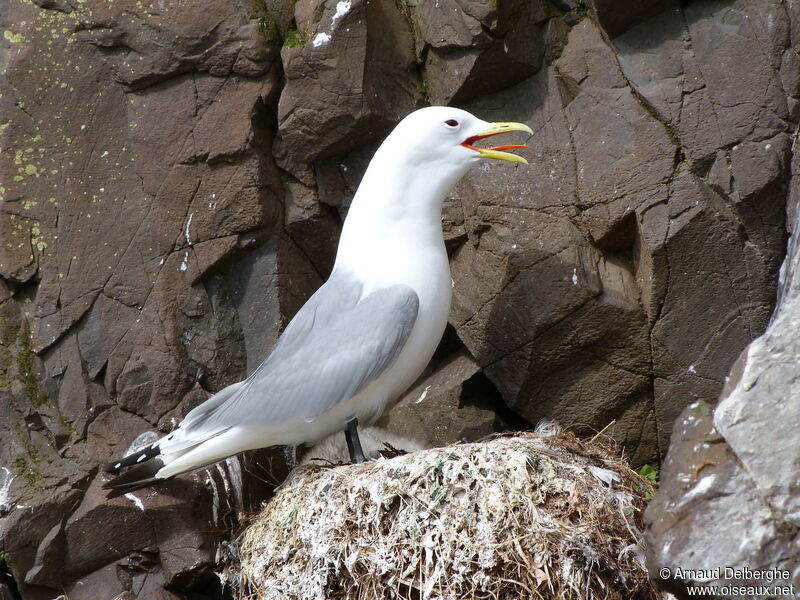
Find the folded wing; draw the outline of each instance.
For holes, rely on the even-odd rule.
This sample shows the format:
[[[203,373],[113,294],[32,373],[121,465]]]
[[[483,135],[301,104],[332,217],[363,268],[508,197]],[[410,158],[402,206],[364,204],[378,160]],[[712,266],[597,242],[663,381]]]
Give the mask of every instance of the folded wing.
[[[214,433],[240,424],[284,421],[299,417],[312,418],[348,399],[387,371],[402,350],[416,321],[419,306],[417,294],[408,286],[396,285],[375,291],[361,299],[362,287],[358,282],[347,277],[333,276],[302,308],[289,324],[270,355],[249,377],[230,393],[228,387],[189,413],[181,426],[194,431],[202,438],[202,432]]]
[[[246,380],[230,385],[187,414],[178,429],[147,448],[109,464],[106,469],[113,472],[132,465],[132,470],[105,484],[119,493],[136,489],[162,478],[158,471],[174,462],[169,476],[195,469],[223,458],[203,449],[236,426],[256,426],[295,420],[299,418],[310,420],[350,398],[389,369],[402,350],[416,322],[419,305],[417,294],[408,286],[396,285],[377,290],[362,298],[362,285],[353,278],[334,274],[309,300],[291,321],[268,357]],[[231,455],[246,448],[232,449]]]

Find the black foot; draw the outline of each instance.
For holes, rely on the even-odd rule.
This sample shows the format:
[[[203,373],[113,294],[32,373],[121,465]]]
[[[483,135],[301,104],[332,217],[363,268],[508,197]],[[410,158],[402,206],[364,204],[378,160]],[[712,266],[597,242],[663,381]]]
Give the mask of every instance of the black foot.
[[[352,463],[363,463],[367,460],[363,452],[358,433],[358,422],[357,418],[353,418],[347,421],[347,427],[345,431],[345,434],[347,445]]]

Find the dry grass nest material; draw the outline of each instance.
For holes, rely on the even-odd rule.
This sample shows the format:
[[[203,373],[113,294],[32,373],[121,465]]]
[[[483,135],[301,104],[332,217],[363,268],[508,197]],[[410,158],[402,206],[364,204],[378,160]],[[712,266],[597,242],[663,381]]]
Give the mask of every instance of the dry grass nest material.
[[[630,469],[611,447],[595,442],[582,441],[567,433],[553,430],[433,449],[358,465],[298,468],[241,537],[239,550],[244,597],[264,599],[470,599],[655,598],[640,557],[641,517],[649,484]]]

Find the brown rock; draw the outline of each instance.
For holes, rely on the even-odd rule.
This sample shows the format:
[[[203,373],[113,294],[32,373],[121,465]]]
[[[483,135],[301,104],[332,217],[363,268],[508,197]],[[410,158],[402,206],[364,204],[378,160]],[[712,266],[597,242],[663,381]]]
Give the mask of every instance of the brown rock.
[[[717,153],[721,137],[691,138],[679,96],[671,95],[670,81],[678,80],[688,94],[707,89],[693,78],[703,76],[696,60],[685,62],[693,41],[670,11],[616,39],[622,71],[617,68],[615,53],[588,20],[573,28],[568,43],[550,73],[537,75],[519,89],[521,95],[542,98],[540,107],[509,113],[508,105],[517,94],[504,93],[492,102],[506,106],[501,117],[531,122],[536,133],[531,143],[543,156],[517,177],[493,177],[493,169],[470,174],[456,192],[464,211],[469,241],[454,253],[453,270],[456,282],[453,321],[460,336],[512,407],[531,420],[556,416],[598,430],[617,418],[615,434],[637,453],[637,460],[651,460],[656,453],[645,449],[658,438],[658,448],[665,449],[670,425],[691,397],[713,400],[738,351],[764,327],[770,306],[775,247],[782,237],[774,227],[781,219],[772,202],[781,203],[787,170],[783,134],[733,150],[753,152],[752,160],[740,160],[742,195],[729,157]],[[694,154],[698,168],[705,168],[708,152],[716,165],[715,187],[724,198],[681,170],[680,156]],[[625,361],[603,341],[603,359],[577,359],[599,343],[588,341],[593,337],[626,341],[614,347],[629,350]],[[658,30],[656,50],[645,44],[645,32]],[[477,102],[472,108],[482,116],[496,116]],[[594,397],[598,389],[611,392],[601,400]],[[760,197],[757,208],[742,198]],[[741,239],[741,226],[748,231],[749,240]],[[655,425],[641,427],[653,414]]]
[[[88,425],[96,415],[111,406],[111,401],[107,392],[100,382],[92,381],[87,374],[81,362],[79,350],[74,340],[66,340],[58,349],[60,353],[67,354],[70,359],[60,380],[57,397],[57,408],[63,425],[67,427],[69,436],[79,439],[85,435]]]
[[[646,512],[649,567],[653,570],[674,569],[690,561],[696,569],[720,569],[703,578],[706,585],[798,585],[798,550],[793,538],[800,515],[796,481],[784,474],[784,466],[795,463],[800,452],[794,431],[798,416],[797,406],[788,400],[798,392],[797,366],[800,361],[800,349],[795,330],[800,304],[796,282],[800,259],[800,244],[793,234],[780,272],[777,305],[763,334],[748,345],[732,368],[715,410],[697,401],[687,407],[676,422],[659,492]],[[692,573],[662,579],[659,584],[680,594],[699,581]],[[721,567],[746,568],[751,564],[759,564],[758,572],[741,576]],[[800,227],[796,205],[791,230],[796,234]],[[791,597],[791,591],[772,589],[776,597]],[[763,576],[771,570],[779,571],[777,576]]]
[[[100,487],[105,477],[99,476],[87,490],[81,505],[69,518],[65,524],[66,554],[64,565],[68,575],[73,577],[94,571],[100,566],[117,562],[128,573],[160,571],[161,585],[180,588],[189,587],[199,574],[208,571],[213,566],[216,535],[209,530],[220,523],[220,491],[224,490],[222,482],[212,484],[211,473],[200,472],[196,475],[162,484],[156,489],[142,490],[111,500],[106,499],[106,491]],[[192,498],[191,503],[180,498]]]
[[[57,589],[66,581],[63,572],[65,566],[64,539],[61,531],[63,516],[72,511],[80,503],[81,493],[78,489],[62,489],[52,490],[41,498],[37,498],[36,510],[16,510],[3,519],[0,537],[4,551],[6,564],[11,571],[22,594],[26,596],[29,589],[35,594],[38,587],[41,593],[41,585]]]
[[[474,441],[496,431],[498,418],[488,398],[470,396],[470,381],[479,374],[480,368],[471,357],[462,352],[450,357],[429,376],[423,379],[403,396],[387,415],[387,428],[390,432],[419,442],[425,447],[438,447],[462,441]]]
[[[543,35],[539,26],[547,17],[547,10],[537,2],[508,2],[501,4],[481,0],[475,1],[445,0],[436,4],[428,2],[409,2],[409,13],[417,35],[415,42],[418,56],[425,56],[424,64],[426,92],[431,103],[444,105],[466,101],[476,96],[493,92],[518,83],[540,69],[544,52]]]
[[[0,212],[0,231],[2,235],[3,242],[0,246],[0,275],[10,282],[23,283],[29,280],[36,272],[38,268],[38,262],[31,243],[32,235],[32,228],[37,226],[30,221],[19,217],[14,213]]]
[[[283,164],[290,162],[307,163],[336,154],[377,139],[386,133],[394,123],[417,106],[421,96],[419,82],[412,72],[414,59],[412,38],[405,18],[393,3],[353,1],[346,13],[339,15],[334,1],[299,2],[295,14],[301,34],[305,40],[302,46],[294,47],[284,46],[282,53],[286,83],[279,102],[278,119],[279,144],[277,151]],[[300,13],[305,10],[314,16],[305,18]]]
[[[319,275],[288,238],[280,236],[253,250],[233,269],[226,275],[224,288],[236,309],[242,333],[247,360],[246,372],[250,373],[265,359],[283,327],[321,283]],[[277,278],[276,274],[281,274],[290,285],[281,285],[282,281]]]
[[[665,284],[663,307],[651,334],[656,392],[660,397],[683,398],[683,402],[659,403],[657,417],[665,424],[673,422],[684,405],[693,400],[714,399],[721,391],[723,380],[744,345],[758,334],[766,324],[771,303],[772,285],[762,257],[751,244],[743,244],[738,229],[738,220],[719,196],[693,176],[682,176],[673,183],[666,237],[656,245],[663,244],[669,277]],[[669,430],[661,427],[661,445],[666,446]],[[688,248],[705,248],[701,255],[693,255]],[[754,284],[759,272],[763,278],[758,285]],[[690,290],[704,289],[703,295]],[[651,252],[658,252],[655,245]]]
[[[94,303],[86,318],[78,329],[77,338],[80,351],[80,356],[86,365],[87,373],[90,379],[94,379],[105,366],[109,355],[121,340],[138,315],[138,311],[106,296],[101,294]]]
[[[603,28],[611,38],[616,37],[640,22],[645,21],[665,11],[678,9],[678,3],[674,0],[645,0],[633,6],[624,6],[612,0],[590,0],[589,4]]]
[[[332,209],[322,202],[314,189],[299,182],[289,175],[286,175],[285,187],[286,193],[284,204],[286,210],[285,217],[286,232],[291,239],[312,262],[316,271],[326,279],[332,270],[342,221]],[[319,185],[324,185],[323,179]]]
[[[574,154],[577,187],[575,191],[578,208],[583,211],[580,217],[592,238],[602,244],[603,237],[632,210],[649,203],[656,188],[671,177],[674,166],[674,145],[663,125],[653,119],[627,87],[612,50],[603,40],[598,29],[587,19],[571,31],[568,44],[555,66],[560,79],[576,94],[564,109]]]
[[[205,78],[196,83],[206,83],[203,87],[197,86],[197,101],[205,105],[205,109],[197,120],[192,132],[191,149],[186,148],[188,156],[182,157],[183,162],[203,160],[209,164],[220,161],[231,162],[234,157],[245,153],[251,144],[254,134],[251,122],[263,94],[269,94],[276,82],[259,80],[254,81],[240,78],[231,78],[223,80],[212,78]],[[219,135],[222,130],[226,135]]]
[[[93,482],[87,491],[79,507],[71,514],[64,527],[66,544],[64,562],[67,578],[73,578],[93,571],[133,552],[152,546],[156,543],[157,535],[149,518],[144,511],[138,508],[133,500],[123,497],[110,501],[106,499],[106,493],[101,487],[103,477],[99,475]]]
[[[641,427],[654,411],[649,375],[648,325],[639,308],[640,290],[634,279],[631,249],[634,243],[634,226],[620,227],[617,222],[630,223],[630,208],[622,205],[582,215],[583,221],[594,229],[607,254],[591,246],[573,220],[572,198],[578,190],[571,136],[560,96],[547,96],[541,114],[487,112],[478,104],[475,111],[485,118],[522,120],[534,124],[534,146],[544,159],[532,161],[530,176],[514,175],[492,164],[468,176],[457,191],[464,213],[469,240],[454,253],[452,264],[455,283],[452,320],[460,336],[512,408],[527,419],[555,418],[586,431],[598,431],[617,418],[616,434],[635,450],[637,461],[654,457],[655,426]],[[544,93],[559,86],[552,73],[533,78],[526,94]],[[644,180],[635,182],[643,205],[653,204]],[[575,76],[585,62],[575,50],[565,60],[575,57]],[[585,172],[583,185],[594,194],[599,182],[588,184],[591,174]],[[609,352],[606,340],[626,339]],[[661,178],[653,177],[649,186],[657,186]],[[615,85],[620,77],[602,85]]]
[[[170,6],[154,11],[148,10],[132,1],[111,7],[102,3],[91,3],[84,17],[88,19],[80,39],[107,51],[113,56],[114,76],[120,82],[132,87],[141,88],[188,71],[206,71],[215,76],[220,77],[236,72],[252,77],[266,73],[274,56],[274,47],[257,34],[255,24],[249,22],[249,15],[233,6],[224,4],[210,5],[200,14],[188,6]]]
[[[245,9],[231,5],[208,7],[199,18],[184,19],[178,7],[149,11],[125,2],[121,5],[62,6],[63,12],[16,3],[0,17],[4,31],[0,89],[2,149],[20,149],[0,154],[0,193],[2,334],[0,363],[1,465],[8,465],[9,493],[3,500],[0,534],[8,562],[26,597],[54,597],[53,588],[75,597],[98,598],[129,592],[137,597],[174,597],[162,589],[166,579],[177,587],[193,585],[214,559],[212,543],[192,536],[208,529],[202,509],[183,511],[170,506],[146,516],[127,499],[106,505],[96,483],[84,498],[82,491],[100,463],[124,453],[134,436],[149,428],[201,383],[215,390],[244,374],[244,345],[236,307],[225,282],[214,275],[222,265],[234,264],[281,224],[281,182],[267,153],[280,75],[276,47],[259,36]],[[282,264],[287,275],[301,281],[311,269],[301,254]],[[291,293],[275,292],[288,310],[305,290],[297,285]],[[21,337],[20,315],[30,322],[34,338]],[[147,553],[165,556],[152,573]],[[155,518],[160,514],[180,516],[168,526]],[[268,275],[278,290],[278,263]],[[119,406],[147,416],[149,423]],[[156,540],[154,528],[166,534]]]
[[[781,63],[782,44],[787,42],[786,19],[782,9],[771,3],[765,4],[765,10],[752,15],[741,5],[735,3],[731,9],[721,3],[711,2],[682,12],[673,10],[639,25],[613,42],[619,53],[620,65],[629,81],[658,115],[680,138],[681,145],[688,150],[688,156],[702,169],[708,169],[717,149],[732,146],[745,139],[762,140],[785,130],[784,120],[787,114],[787,101],[776,71]],[[728,36],[721,36],[718,43],[708,43],[724,27],[733,27],[741,38],[732,45]],[[729,85],[732,68],[751,83],[739,86]],[[781,23],[767,36],[768,22]],[[781,151],[779,144],[772,144],[773,154]],[[766,90],[764,94],[754,94],[753,89]],[[776,173],[775,169],[767,168],[765,173]]]
[[[75,598],[79,600],[87,600],[99,598],[106,596],[115,600],[131,600],[138,597],[126,589],[129,583],[129,577],[120,573],[116,564],[113,563],[86,575],[73,585],[67,587],[65,591],[69,594],[69,598]]]
[[[61,571],[64,566],[64,558],[65,542],[63,529],[61,523],[56,523],[39,543],[34,560],[34,565],[25,576],[25,584],[39,585],[57,588],[61,583]]]

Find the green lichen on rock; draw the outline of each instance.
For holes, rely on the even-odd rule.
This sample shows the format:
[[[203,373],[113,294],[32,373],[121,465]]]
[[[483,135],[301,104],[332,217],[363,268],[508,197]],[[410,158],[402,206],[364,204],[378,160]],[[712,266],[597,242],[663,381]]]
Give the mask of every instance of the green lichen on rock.
[[[48,450],[47,446],[53,448],[52,441],[46,438],[37,440],[31,437],[31,433],[24,419],[20,416],[18,421],[12,426],[20,451],[12,463],[15,473],[22,477],[29,487],[38,490],[44,489],[42,483],[44,476],[42,472],[43,463],[51,464],[53,459]]]
[[[34,221],[34,223],[31,227],[31,246],[37,249],[40,253],[44,251],[47,247],[47,242],[44,240],[38,221]]]
[[[9,30],[4,30],[3,35],[5,40],[13,44],[22,44],[28,41],[26,37],[23,34]]]
[[[279,42],[277,43],[282,43],[282,37],[276,21],[267,15],[259,19],[258,31],[261,36],[269,40]]]
[[[9,347],[14,343],[17,337],[20,327],[19,319],[4,313],[10,311],[6,310],[0,310],[0,347]],[[13,308],[10,303],[7,305],[2,308]],[[0,364],[10,364],[5,362]]]
[[[0,390],[10,390],[12,386],[12,382],[15,378],[13,371],[15,364],[15,355],[12,350],[12,346],[16,343],[20,328],[20,323],[16,309],[11,302],[0,304]]]
[[[41,475],[35,465],[35,461],[29,461],[19,455],[12,463],[13,469],[16,474],[24,479],[29,488],[41,489]]]
[[[300,47],[304,46],[308,38],[308,33],[304,31],[300,30],[291,30],[285,35],[282,46],[291,48],[294,47]]]
[[[19,348],[16,354],[16,358],[17,374],[23,386],[25,394],[33,407],[41,407],[47,400],[47,394],[43,392],[36,364],[35,353],[32,346],[30,330],[26,322],[23,324],[19,331]]]
[[[265,0],[254,0],[252,7],[253,18],[257,21],[258,26],[257,29],[259,34],[266,39],[272,41],[282,44],[284,38],[277,21],[272,15],[266,5]]]
[[[300,47],[306,44],[309,36],[308,32],[297,29],[289,29],[285,24],[282,28],[277,18],[272,15],[267,6],[265,0],[254,0],[252,7],[252,14],[257,23],[258,33],[267,40],[276,42],[285,47]]]

